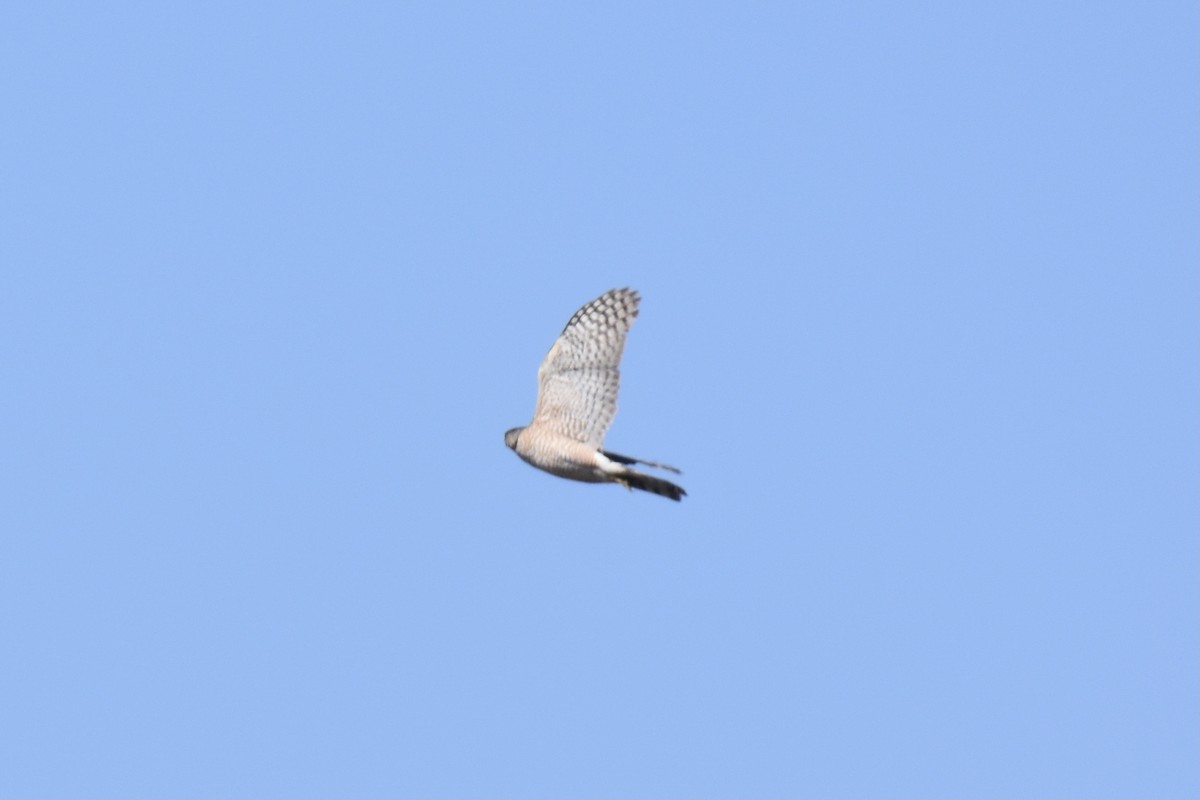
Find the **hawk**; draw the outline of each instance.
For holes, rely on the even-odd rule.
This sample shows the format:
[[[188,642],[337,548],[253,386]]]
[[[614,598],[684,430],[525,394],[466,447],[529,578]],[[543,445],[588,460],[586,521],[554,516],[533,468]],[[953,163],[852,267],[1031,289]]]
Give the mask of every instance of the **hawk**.
[[[638,312],[639,294],[630,288],[614,289],[584,305],[572,316],[542,362],[538,372],[539,391],[532,421],[528,426],[507,430],[504,442],[523,460],[539,469],[564,478],[591,483],[612,482],[679,501],[686,493],[683,488],[669,481],[632,469],[634,464],[680,473],[674,467],[603,450],[603,439],[615,415],[619,381],[619,364],[627,333]]]

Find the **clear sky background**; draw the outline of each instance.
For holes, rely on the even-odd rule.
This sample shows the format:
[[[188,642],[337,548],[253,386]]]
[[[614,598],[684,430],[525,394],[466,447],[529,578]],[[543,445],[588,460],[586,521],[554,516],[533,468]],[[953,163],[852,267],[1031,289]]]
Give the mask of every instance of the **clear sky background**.
[[[0,797],[1195,798],[1200,792],[1200,108],[1196,3],[9,3],[0,16]],[[606,443],[614,450],[682,466],[685,501],[560,480],[528,468],[503,446],[503,430],[529,421],[538,363],[574,309],[607,289],[630,284],[645,297],[626,350],[621,410]]]

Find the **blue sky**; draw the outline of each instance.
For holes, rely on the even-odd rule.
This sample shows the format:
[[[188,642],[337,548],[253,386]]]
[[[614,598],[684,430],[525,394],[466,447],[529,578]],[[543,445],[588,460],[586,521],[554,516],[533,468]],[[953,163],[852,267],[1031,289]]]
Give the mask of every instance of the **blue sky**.
[[[272,797],[1187,798],[1200,789],[1200,375],[1197,8],[1189,3],[88,4],[16,3],[0,13],[0,264],[0,762],[0,797]],[[621,406],[607,446],[683,467],[684,502],[555,479],[519,462],[501,439],[532,412],[537,364],[573,310],[607,289],[628,284],[645,298],[626,350]]]

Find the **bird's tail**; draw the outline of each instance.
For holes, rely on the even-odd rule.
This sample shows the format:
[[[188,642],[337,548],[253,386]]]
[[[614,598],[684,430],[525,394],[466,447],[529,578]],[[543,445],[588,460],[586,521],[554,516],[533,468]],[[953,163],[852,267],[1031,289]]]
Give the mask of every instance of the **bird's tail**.
[[[686,492],[682,487],[663,479],[629,469],[626,469],[619,479],[623,483],[630,488],[649,492],[669,498],[675,501],[680,501],[682,497],[686,496]]]

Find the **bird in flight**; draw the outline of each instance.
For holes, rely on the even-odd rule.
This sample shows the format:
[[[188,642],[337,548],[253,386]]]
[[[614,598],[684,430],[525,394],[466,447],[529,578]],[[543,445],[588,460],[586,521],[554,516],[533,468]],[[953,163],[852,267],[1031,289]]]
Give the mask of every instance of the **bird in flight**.
[[[638,312],[639,294],[630,288],[614,289],[584,305],[573,315],[545,357],[538,371],[539,394],[530,425],[507,430],[504,442],[523,460],[539,469],[564,478],[591,483],[613,482],[679,501],[686,493],[683,488],[669,481],[631,468],[637,464],[679,473],[675,467],[617,454],[603,449],[603,439],[615,415],[619,381],[619,364],[627,333]]]

